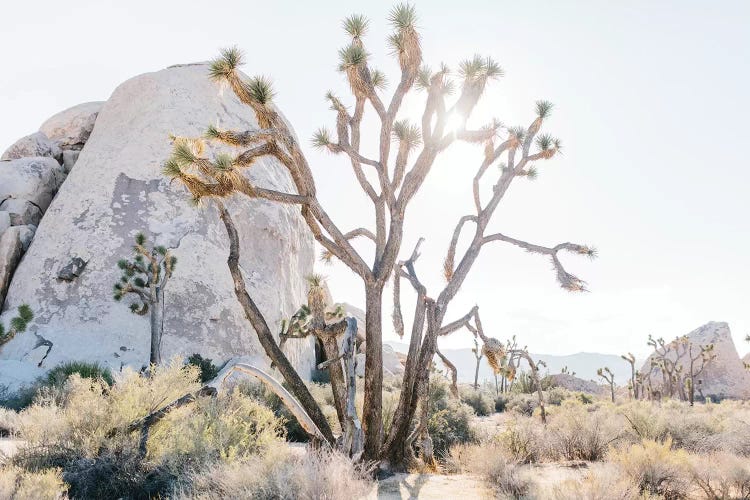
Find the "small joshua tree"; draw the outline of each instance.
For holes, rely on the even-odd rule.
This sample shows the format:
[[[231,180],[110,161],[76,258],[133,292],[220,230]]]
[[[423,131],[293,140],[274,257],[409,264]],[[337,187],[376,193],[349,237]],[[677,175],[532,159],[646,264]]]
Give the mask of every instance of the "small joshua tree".
[[[23,304],[18,307],[18,315],[10,320],[10,327],[6,330],[5,326],[0,322],[0,346],[4,345],[12,339],[17,333],[21,333],[25,331],[28,325],[33,319],[33,313],[30,307],[26,304]]]
[[[639,395],[638,392],[637,376],[638,372],[635,368],[635,356],[630,352],[625,355],[621,355],[621,358],[626,361],[630,365],[631,373],[631,378],[629,384],[630,391],[631,397],[637,400]]]
[[[474,385],[475,390],[478,389],[478,377],[481,360],[484,355],[482,351],[479,346],[478,340],[474,337],[474,341],[475,347],[471,349],[475,356],[476,360],[475,376]]]
[[[131,312],[142,316],[150,313],[150,328],[151,334],[150,357],[150,364],[155,365],[161,363],[161,340],[163,332],[164,304],[164,294],[166,286],[174,270],[177,261],[176,257],[172,256],[169,250],[162,246],[147,247],[147,241],[144,234],[138,233],[135,238],[135,244],[133,248],[134,256],[132,260],[122,259],[117,264],[122,273],[121,280],[114,285],[114,300],[119,301],[131,294],[136,300],[129,305]]]
[[[694,406],[695,388],[695,379],[703,372],[707,365],[711,363],[716,357],[713,344],[701,345],[696,345],[688,341],[688,370],[685,382],[689,400],[690,406]]]
[[[597,369],[597,375],[600,377],[609,385],[610,389],[611,400],[614,404],[615,400],[615,386],[614,373],[607,367]]]

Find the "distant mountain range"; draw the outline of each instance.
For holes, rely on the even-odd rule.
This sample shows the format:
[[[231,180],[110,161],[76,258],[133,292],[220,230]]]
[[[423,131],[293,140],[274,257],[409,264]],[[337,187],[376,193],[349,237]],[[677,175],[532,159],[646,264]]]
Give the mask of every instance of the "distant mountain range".
[[[596,373],[599,368],[608,367],[614,372],[617,385],[625,385],[630,377],[630,365],[617,355],[581,352],[576,354],[564,355],[530,354],[534,360],[542,360],[547,363],[547,368],[542,368],[542,373],[556,374],[561,372],[563,368],[567,367],[569,372],[584,380],[593,380],[601,382]],[[457,367],[459,382],[473,383],[476,364],[476,358],[470,347],[461,349],[442,349],[441,352]],[[479,381],[494,381],[494,373],[483,357],[480,364]],[[408,353],[408,344],[396,342],[385,342],[399,352]],[[522,361],[521,370],[527,370],[528,366]],[[440,367],[440,361],[436,358],[436,362]]]

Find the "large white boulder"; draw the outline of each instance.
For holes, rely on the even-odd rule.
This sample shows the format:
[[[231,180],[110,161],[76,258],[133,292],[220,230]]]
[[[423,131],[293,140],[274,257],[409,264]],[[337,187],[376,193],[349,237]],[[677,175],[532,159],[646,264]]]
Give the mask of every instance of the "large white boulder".
[[[697,378],[701,382],[699,386],[696,381],[696,396],[700,392],[705,396],[712,396],[722,398],[738,398],[745,399],[750,397],[750,373],[746,370],[733,341],[728,324],[724,322],[710,322],[689,333],[687,337],[696,346],[713,344],[716,357]],[[662,378],[659,369],[655,367],[652,378],[652,384],[661,384]],[[651,365],[652,354],[646,361],[641,369],[642,373],[648,373]],[[680,361],[684,373],[690,371],[686,355]],[[674,361],[676,355],[668,355]]]
[[[10,199],[26,200],[37,206],[42,213],[47,209],[61,184],[65,179],[65,174],[61,165],[51,158],[47,157],[27,157],[6,161],[0,161],[0,202]]]
[[[116,262],[131,255],[134,234],[142,230],[154,242],[170,248],[180,261],[167,288],[162,357],[199,353],[218,362],[244,355],[267,368],[267,359],[235,296],[227,264],[228,238],[215,208],[209,200],[204,207],[194,207],[185,189],[161,176],[161,166],[171,152],[169,135],[200,136],[209,124],[244,130],[258,126],[251,109],[241,104],[231,91],[222,90],[209,80],[206,63],[174,67],[138,76],[120,85],[102,108],[94,129],[75,166],[42,219],[32,243],[14,275],[4,307],[5,321],[19,304],[28,302],[36,316],[29,329],[0,349],[0,384],[16,386],[38,372],[31,368],[39,363],[47,348],[36,348],[37,334],[54,344],[42,367],[48,368],[67,360],[94,360],[118,371],[123,364],[139,367],[148,361],[150,331],[148,318],[130,314],[127,305],[112,300],[112,287],[120,275]],[[314,243],[296,207],[238,197],[225,202],[239,228],[242,264],[249,290],[273,330],[278,331],[281,319],[294,313],[307,297],[305,277],[313,272]],[[287,173],[276,161],[265,157],[247,172],[257,185],[285,191],[294,189]],[[313,339],[285,343],[285,351],[304,377],[309,375],[314,363]],[[72,281],[57,280],[59,271],[77,257],[88,263]]]
[[[5,151],[0,159],[5,160],[10,160],[29,157],[47,157],[54,158],[57,162],[62,162],[62,151],[58,145],[47,137],[43,132],[36,132],[20,139]]]
[[[77,105],[60,112],[51,117],[41,125],[40,130],[51,140],[55,142],[62,150],[71,149],[80,150],[88,139],[93,129],[98,114],[104,104],[103,102],[89,102]]]

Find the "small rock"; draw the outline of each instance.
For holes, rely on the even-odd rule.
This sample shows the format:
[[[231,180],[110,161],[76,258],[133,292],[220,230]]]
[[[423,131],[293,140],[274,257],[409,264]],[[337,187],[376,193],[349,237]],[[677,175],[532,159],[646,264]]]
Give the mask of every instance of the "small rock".
[[[11,198],[28,200],[39,208],[43,213],[47,209],[59,187],[65,179],[65,173],[61,166],[53,159],[46,157],[34,157],[32,158],[22,158],[4,162],[0,162],[0,199],[6,199]]]
[[[19,230],[19,237],[21,241],[23,250],[25,253],[32,241],[37,227],[38,226],[30,224],[28,225],[22,225],[16,226]]]
[[[80,150],[63,150],[63,167],[66,173],[70,173],[80,154]]]
[[[88,263],[79,257],[74,257],[67,265],[60,270],[57,276],[59,280],[68,281],[72,281],[76,278],[80,276]]]
[[[0,235],[6,231],[11,225],[11,217],[9,211],[0,210]]]
[[[58,163],[62,163],[62,151],[58,145],[47,137],[43,132],[36,132],[20,139],[6,150],[0,159],[5,160],[10,160],[31,157],[49,157],[55,159]]]
[[[18,227],[9,227],[0,237],[0,305],[4,302],[8,287],[15,269],[19,262],[23,253],[22,243],[20,239],[20,231]]]
[[[38,207],[27,200],[11,198],[4,201],[0,206],[0,210],[9,213],[11,225],[16,226],[20,226],[32,224],[38,226],[42,217],[42,212]]]
[[[89,102],[77,105],[60,112],[51,117],[41,125],[40,130],[51,140],[56,142],[63,150],[68,149],[75,149],[80,150],[88,139],[94,127],[95,122],[99,112],[104,103],[102,102]]]

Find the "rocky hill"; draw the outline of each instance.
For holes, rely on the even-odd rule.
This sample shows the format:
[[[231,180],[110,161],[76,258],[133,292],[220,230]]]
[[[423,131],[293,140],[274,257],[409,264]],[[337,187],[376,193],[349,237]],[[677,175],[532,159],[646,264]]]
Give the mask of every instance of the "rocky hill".
[[[226,259],[229,241],[213,206],[194,207],[183,187],[171,184],[161,173],[161,166],[171,152],[170,135],[199,137],[210,123],[243,130],[257,126],[252,109],[241,104],[232,92],[224,92],[209,80],[207,64],[180,65],[136,77],[120,85],[106,103],[88,103],[65,111],[47,120],[39,131],[22,139],[5,151],[0,167],[0,298],[5,324],[19,304],[29,303],[36,316],[29,329],[0,348],[0,384],[13,386],[32,380],[47,368],[68,360],[98,361],[116,371],[123,365],[141,366],[149,360],[149,318],[131,314],[126,306],[112,300],[112,287],[119,278],[118,259],[130,256],[133,236],[141,230],[158,244],[169,248],[178,259],[178,267],[166,290],[163,355],[199,353],[219,361],[238,355],[255,354],[259,364],[267,364],[256,338],[235,297]],[[306,295],[305,276],[311,274],[314,260],[313,240],[296,208],[259,200],[235,199],[226,203],[237,224],[241,241],[242,265],[250,291],[273,329],[301,305]],[[265,157],[248,171],[253,183],[286,192],[292,185],[284,168]],[[304,375],[314,364],[312,339],[288,344],[289,356]]]
[[[750,372],[746,370],[734,344],[728,324],[724,322],[710,322],[687,334],[688,340],[696,345],[704,345],[713,344],[716,357],[712,362],[708,364],[704,372],[698,377],[701,382],[699,391],[705,396],[715,396],[721,398],[750,398]],[[661,384],[663,378],[659,368],[654,368],[652,379],[653,383]],[[647,373],[651,368],[652,355],[646,361],[641,369],[643,373]],[[667,356],[674,361],[677,356],[673,353]],[[684,358],[678,363],[684,366]]]

